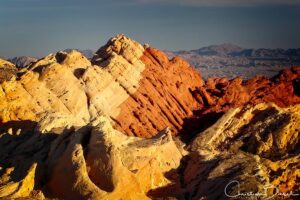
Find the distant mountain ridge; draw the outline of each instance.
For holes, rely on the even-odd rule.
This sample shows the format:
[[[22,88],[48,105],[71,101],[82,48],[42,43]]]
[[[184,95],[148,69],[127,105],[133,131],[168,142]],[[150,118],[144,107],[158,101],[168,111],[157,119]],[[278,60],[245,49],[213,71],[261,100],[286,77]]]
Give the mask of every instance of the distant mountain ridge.
[[[184,59],[201,71],[205,79],[212,76],[223,76],[231,78],[238,76],[248,79],[258,74],[264,75],[270,77],[274,75],[286,67],[290,67],[300,65],[300,48],[290,49],[273,49],[261,48],[257,49],[243,48],[233,44],[227,43],[219,45],[213,45],[193,50],[179,51],[165,51],[170,58],[177,56],[184,58]]]
[[[300,48],[294,48],[286,49],[278,48],[274,49],[268,48],[244,48],[234,44],[228,43],[222,43],[224,44],[217,45],[213,45],[202,47],[198,49],[192,50],[167,51],[176,54],[186,54],[191,53],[204,56],[204,55],[215,56],[222,56],[220,55],[227,56],[233,56],[254,57],[264,57],[262,58],[271,57],[276,57],[274,56],[281,57],[300,57]]]
[[[225,43],[221,45],[213,45],[201,48],[196,50],[193,50],[191,51],[200,55],[226,55],[231,54],[237,52],[239,52],[243,50],[244,49],[236,45],[228,43]]]
[[[24,56],[18,56],[20,57],[15,57],[11,59],[8,60],[13,63],[18,68],[24,68],[31,64],[32,63],[36,61],[37,61],[37,59],[32,57]]]

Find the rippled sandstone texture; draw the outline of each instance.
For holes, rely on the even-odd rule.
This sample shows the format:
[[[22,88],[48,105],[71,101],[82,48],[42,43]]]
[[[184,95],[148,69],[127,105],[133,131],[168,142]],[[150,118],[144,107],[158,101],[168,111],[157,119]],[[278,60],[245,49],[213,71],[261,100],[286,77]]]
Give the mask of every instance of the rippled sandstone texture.
[[[118,35],[97,51],[95,57],[90,61],[76,51],[52,54],[32,64],[27,68],[15,72],[3,81],[0,86],[0,197],[11,199],[25,197],[37,199],[50,198],[76,199],[142,199],[166,197],[187,198],[197,199],[201,198],[214,199],[223,195],[226,184],[232,179],[238,179],[247,191],[261,190],[265,183],[272,184],[284,191],[299,190],[299,119],[300,67],[284,71],[274,78],[257,77],[246,82],[238,78],[231,80],[223,78],[212,78],[204,82],[199,74],[180,58],[169,59],[161,51],[138,43],[122,35]],[[180,133],[191,137],[184,150],[181,142],[171,137]],[[262,168],[260,178],[268,181],[247,178],[246,174],[253,176]],[[237,191],[236,187],[230,187],[228,192],[232,194]],[[0,64],[0,66],[14,68],[13,64]],[[263,102],[273,102],[273,104],[258,104]],[[218,118],[226,112],[223,118]]]

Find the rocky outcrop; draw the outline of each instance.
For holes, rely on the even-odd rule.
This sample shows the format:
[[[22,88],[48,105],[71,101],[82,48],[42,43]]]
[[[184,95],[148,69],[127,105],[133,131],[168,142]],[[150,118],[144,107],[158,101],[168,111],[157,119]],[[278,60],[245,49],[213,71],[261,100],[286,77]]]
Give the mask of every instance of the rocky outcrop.
[[[274,199],[296,199],[299,194],[300,160],[299,131],[300,109],[299,104],[283,109],[278,107],[273,104],[258,104],[258,106],[232,109],[228,112],[212,126],[203,132],[199,133],[191,143],[188,148],[189,154],[185,159],[184,169],[182,173],[183,178],[181,185],[184,193],[176,193],[177,199],[184,194],[187,199],[238,199],[242,198],[261,199],[273,198]],[[167,190],[168,187],[160,188],[160,191]],[[169,196],[174,196],[174,193],[170,193]],[[151,192],[154,196],[157,193]]]
[[[62,135],[58,137],[51,148],[48,162],[50,167],[49,176],[50,178],[47,187],[52,195],[66,199],[116,199],[123,197],[126,199],[148,199],[145,194],[148,191],[170,183],[167,178],[164,177],[164,173],[170,170],[175,169],[180,165],[180,160],[182,156],[175,144],[168,130],[163,131],[159,135],[152,139],[141,139],[127,136],[113,129],[107,119],[103,118],[99,118],[99,124],[91,129],[78,129],[75,134]]]
[[[14,77],[16,76],[17,70],[14,64],[11,63],[5,60],[1,59],[0,60],[0,84],[5,81],[9,81],[10,80]]]
[[[93,65],[78,52],[74,51],[70,53],[60,52],[48,56],[34,63],[20,75],[19,79],[1,85],[1,96],[3,100],[0,104],[0,118],[3,123],[16,120],[26,120],[39,121],[45,116],[52,113],[57,113],[65,115],[72,115],[85,123],[89,122],[103,114],[108,115],[114,122],[115,127],[126,134],[144,137],[150,137],[169,126],[173,133],[177,133],[181,128],[184,118],[192,115],[192,111],[200,105],[192,95],[197,85],[201,86],[203,82],[200,75],[193,70],[186,62],[178,58],[169,61],[163,53],[153,48],[146,49],[138,43],[121,35],[111,40],[97,52],[92,62],[97,65]]]
[[[116,126],[119,130],[123,130],[131,135],[143,136],[147,136],[147,134],[154,135],[159,131],[167,127],[170,127],[173,133],[177,133],[182,127],[183,123],[183,119],[192,115],[194,110],[199,108],[199,102],[194,98],[193,93],[197,89],[195,87],[203,84],[201,77],[184,61],[178,58],[169,61],[165,55],[156,49],[149,48],[144,53],[144,55],[140,58],[145,65],[145,70],[142,72],[139,87],[135,93],[130,96],[120,107],[120,114],[115,118]]]
[[[28,197],[38,199],[50,198],[71,199],[143,199],[169,198],[212,199],[235,197],[237,198],[244,194],[261,194],[265,198],[273,196],[280,198],[285,194],[288,199],[296,199],[295,195],[299,193],[299,134],[300,106],[296,105],[286,108],[280,108],[274,104],[259,104],[253,107],[249,106],[229,110],[225,115],[212,126],[203,132],[198,134],[190,144],[184,150],[180,143],[174,141],[168,128],[149,140],[127,136],[113,128],[108,117],[101,116],[86,126],[64,128],[65,124],[54,126],[50,129],[40,132],[42,128],[33,124],[35,132],[20,130],[7,130],[0,138],[1,151],[0,158],[1,173],[0,182],[0,197],[8,198]]]
[[[2,134],[0,139],[2,147],[0,157],[1,174],[0,181],[0,198],[17,198],[40,194],[42,190],[49,198],[53,197],[65,199],[118,199],[123,196],[126,199],[150,199],[145,195],[149,190],[168,185],[171,181],[166,178],[164,174],[179,167],[184,150],[177,146],[173,140],[170,131],[167,129],[161,132],[155,137],[151,139],[142,139],[134,137],[129,137],[118,131],[113,129],[107,117],[100,117],[92,123],[86,126],[75,128],[65,128],[58,125],[49,130],[41,133],[37,127],[35,133],[29,132],[22,132],[17,133],[12,131]]]
[[[4,82],[1,86],[0,95],[2,100],[0,103],[0,110],[1,108],[0,118],[3,123],[10,121],[16,121],[25,120],[38,121],[45,115],[52,113],[56,113],[71,114],[80,119],[86,121],[89,119],[89,114],[87,108],[87,98],[84,91],[83,91],[80,83],[74,74],[75,70],[72,66],[66,67],[60,63],[54,62],[47,57],[34,65],[33,65],[31,70],[26,71],[18,80],[8,82]],[[41,62],[41,66],[37,64]]]
[[[204,86],[198,87],[195,97],[199,99],[198,101],[203,102],[201,108],[193,113],[195,114],[191,118],[185,119],[186,123],[182,132],[185,133],[198,132],[194,130],[201,131],[208,127],[220,117],[225,112],[232,108],[248,105],[256,105],[260,103],[265,103],[272,102],[281,107],[286,107],[290,105],[294,105],[300,103],[300,95],[299,97],[300,90],[299,83],[300,71],[300,67],[295,67],[281,71],[278,75],[270,79],[262,76],[258,76],[245,82],[239,77],[230,80],[226,78],[211,78],[206,81]]]
[[[216,111],[222,111],[226,110],[234,105],[240,105],[249,104],[254,105],[263,102],[273,102],[279,106],[284,107],[290,105],[295,104],[300,102],[299,89],[297,86],[298,80],[300,76],[300,67],[294,67],[290,70],[286,69],[281,72],[276,76],[270,79],[262,76],[258,76],[254,78],[244,82],[241,78],[237,78],[230,80],[223,78],[211,78],[207,80],[205,87],[201,89],[208,94],[205,98],[211,108]]]

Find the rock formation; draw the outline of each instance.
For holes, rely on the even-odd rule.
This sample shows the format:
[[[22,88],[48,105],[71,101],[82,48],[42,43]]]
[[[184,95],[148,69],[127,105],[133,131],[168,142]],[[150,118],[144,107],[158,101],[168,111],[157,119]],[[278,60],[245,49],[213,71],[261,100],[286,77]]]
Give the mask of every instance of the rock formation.
[[[70,133],[60,135],[53,144],[50,151],[48,163],[50,168],[49,173],[50,178],[47,187],[54,196],[66,199],[117,199],[121,197],[128,199],[148,199],[145,193],[150,190],[166,185],[171,182],[164,176],[164,173],[176,168],[180,165],[180,161],[183,156],[175,144],[168,130],[165,130],[154,138],[150,139],[141,139],[133,137],[129,137],[113,129],[105,117],[98,118],[99,124],[90,128],[80,129]]]
[[[253,107],[238,108],[230,110],[214,125],[198,135],[191,143],[188,148],[189,152],[183,174],[184,179],[182,184],[188,197],[192,199],[223,199],[235,197],[236,199],[245,198],[245,193],[251,193],[261,194],[260,199],[266,199],[272,197],[275,199],[296,199],[300,191],[299,183],[300,171],[300,139],[299,134],[300,126],[299,122],[300,118],[300,104],[283,109],[278,107],[273,104],[259,104]],[[248,198],[256,199],[257,198],[250,194]]]
[[[0,60],[0,84],[5,81],[9,81],[10,80],[14,77],[15,77],[16,73],[17,73],[17,69],[16,69],[15,65],[5,60],[1,59]]]
[[[2,92],[0,96],[3,100],[0,104],[0,109],[4,110],[0,114],[0,119],[3,123],[14,120],[26,120],[39,121],[46,115],[50,113],[59,113],[73,116],[83,123],[88,123],[100,115],[105,114],[114,120],[115,127],[128,135],[150,137],[169,126],[173,133],[177,133],[181,128],[184,118],[192,115],[192,111],[200,105],[193,96],[193,92],[197,86],[201,86],[203,82],[200,75],[193,70],[186,62],[178,58],[169,61],[163,53],[151,48],[146,49],[137,43],[121,35],[110,40],[107,45],[101,48],[93,59],[94,66],[78,52],[74,51],[70,53],[59,52],[48,56],[31,65],[17,80],[0,85]]]
[[[151,139],[142,139],[133,137],[129,137],[113,129],[107,117],[100,117],[89,125],[77,128],[61,129],[61,127],[55,127],[49,131],[42,133],[38,131],[23,133],[8,132],[1,135],[1,168],[0,197],[15,198],[34,195],[40,192],[32,189],[43,187],[43,192],[50,195],[48,197],[58,197],[64,199],[117,199],[125,195],[129,199],[148,199],[145,192],[171,183],[163,174],[178,167],[184,151],[176,146],[168,129],[164,130],[155,137]]]
[[[121,34],[109,40],[107,44],[99,49],[90,61],[77,51],[59,52],[38,60],[25,69],[17,70],[13,64],[1,60],[0,109],[0,198],[9,199],[21,198],[38,199],[138,199],[161,198],[215,199],[224,197],[224,189],[230,180],[239,181],[244,191],[262,191],[265,184],[273,185],[268,194],[275,191],[287,192],[299,190],[299,135],[300,69],[296,67],[282,71],[277,77],[268,78],[260,76],[244,82],[240,77],[230,80],[223,78],[213,78],[203,81],[200,74],[182,59],[177,57],[169,60],[165,54],[158,50],[138,43]],[[228,194],[234,195],[238,190],[237,185],[229,185]],[[179,134],[188,138],[184,143],[174,136]]]

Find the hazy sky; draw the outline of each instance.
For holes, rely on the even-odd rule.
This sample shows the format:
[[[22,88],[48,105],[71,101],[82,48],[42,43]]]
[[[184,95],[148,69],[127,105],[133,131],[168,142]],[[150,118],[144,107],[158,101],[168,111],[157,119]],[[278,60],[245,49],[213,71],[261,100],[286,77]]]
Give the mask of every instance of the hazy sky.
[[[142,43],[148,43],[152,46],[162,49],[174,50],[187,49],[195,49],[207,45],[229,42],[237,44],[243,47],[291,48],[300,47],[300,0],[126,0],[23,0],[0,0],[0,56],[9,57],[24,55],[41,56],[67,48],[92,49],[97,49],[104,44],[111,37],[119,33],[124,33],[128,36]]]

